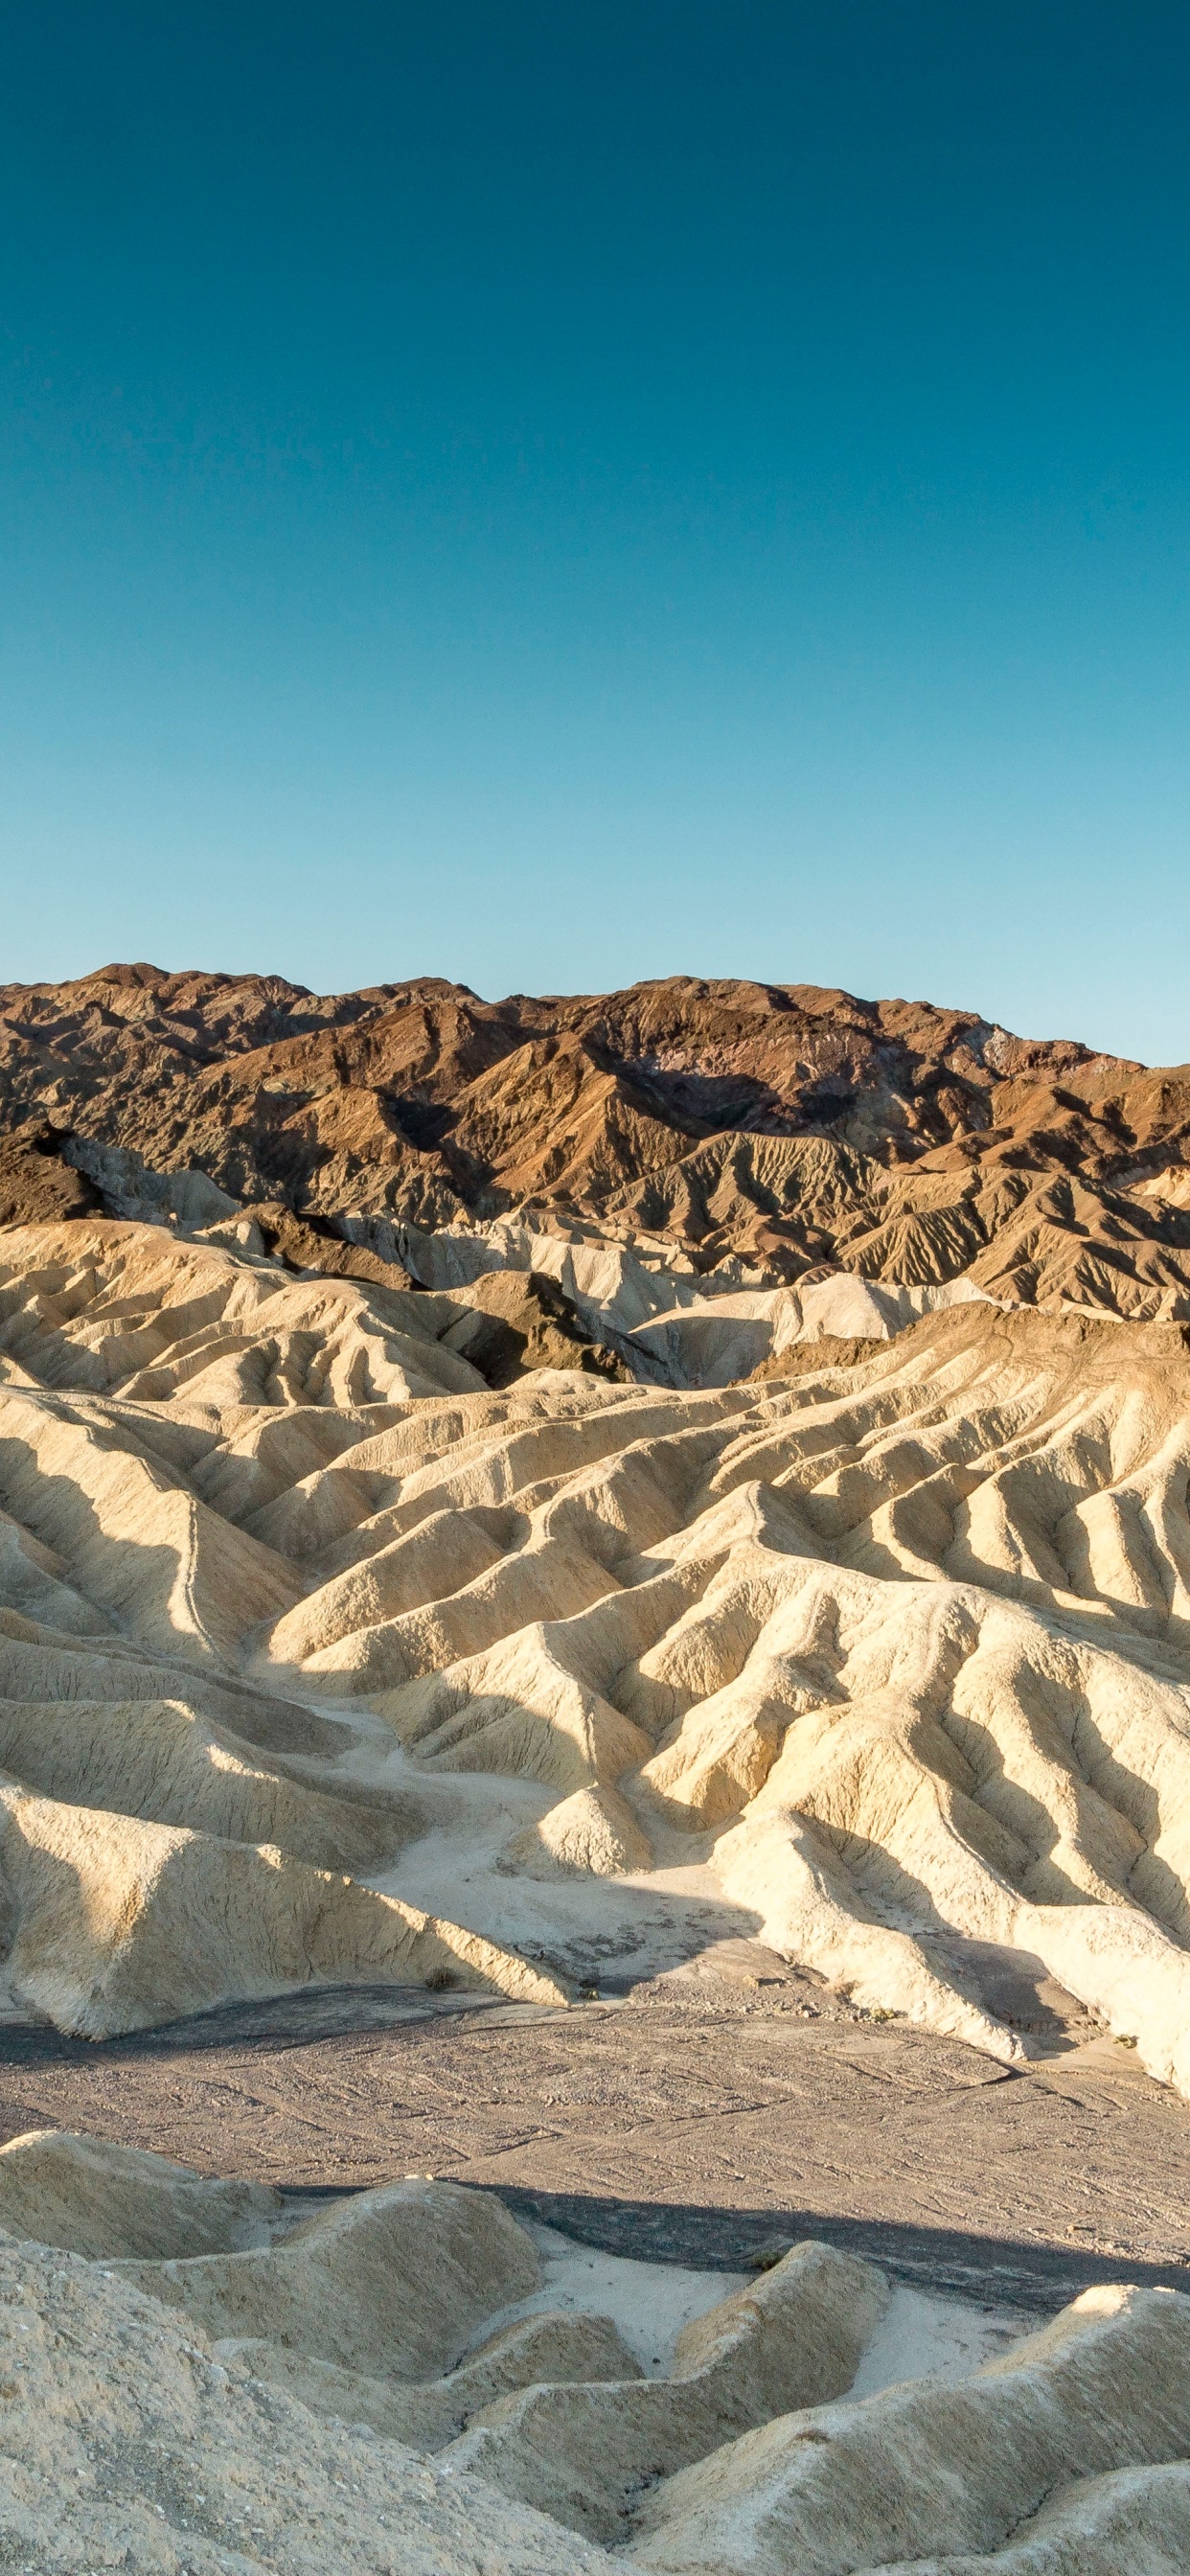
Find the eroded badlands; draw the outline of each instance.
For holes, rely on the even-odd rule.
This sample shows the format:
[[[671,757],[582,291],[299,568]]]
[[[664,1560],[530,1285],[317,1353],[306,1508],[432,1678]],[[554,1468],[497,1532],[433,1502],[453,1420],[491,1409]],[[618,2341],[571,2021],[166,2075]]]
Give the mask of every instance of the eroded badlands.
[[[317,1278],[138,1225],[77,1224],[0,1236],[0,1495],[4,1516],[0,1704],[8,1976],[14,2002],[93,2037],[314,1978],[453,1982],[544,2001],[599,1979],[601,1960],[669,1965],[717,1935],[750,1934],[882,2007],[1011,2058],[1024,2043],[993,2007],[996,1962],[1020,1953],[1138,2050],[1151,2072],[1185,2089],[1190,1870],[1188,1360],[1181,1331],[963,1305],[912,1327],[870,1359],[694,1392],[541,1369],[496,1394],[449,1343],[451,1300]]]
[[[97,2041],[241,1999],[322,1987],[418,1987],[548,2008],[687,1966],[725,1940],[761,1942],[875,2014],[964,2041],[1010,2069],[1038,2046],[1018,1997],[1032,1981],[1130,2049],[1158,2081],[1190,2094],[1190,1357],[1181,1325],[1026,1310],[969,1293],[866,1314],[868,1333],[813,1309],[814,1282],[735,1316],[574,1240],[534,1323],[546,1365],[492,1363],[499,1298],[439,1235],[440,1285],[297,1272],[217,1211],[208,1232],[87,1216],[0,1232],[0,1851],[7,2014]],[[658,2376],[605,2314],[541,2309],[538,2245],[490,2193],[416,2180],[302,2212],[259,2186],[218,2184],[98,2142],[28,2139],[0,2152],[8,2551],[28,2567],[541,2569],[628,2562],[675,2571],[1003,2570],[1005,2576],[1184,2567],[1190,2554],[1190,2300],[1125,2283],[1097,2288],[974,2373],[851,2391],[889,2307],[880,2269],[816,2244],[690,2316]]]
[[[1137,1318],[1190,1313],[1190,1069],[1145,1067],[1068,1040],[1025,1040],[971,1012],[801,985],[673,976],[610,994],[482,999],[467,988],[430,977],[322,997],[277,977],[163,970],[117,963],[69,983],[0,986],[0,1223],[97,1212],[125,1218],[162,1205],[162,1183],[199,1171],[301,1266],[344,1268],[344,1221],[418,1230],[464,1226],[522,1212],[538,1223],[593,1224],[606,1239],[659,1238],[702,1276],[741,1266],[761,1289],[813,1277],[824,1265],[895,1288],[967,1281],[1014,1304],[1059,1297]]]
[[[345,2565],[400,2576],[527,2576],[619,2564],[703,2576],[739,2569],[791,2576],[915,2568],[927,2576],[1113,2576],[1118,2568],[1175,2576],[1190,2546],[1190,2300],[1175,2291],[1089,2290],[1040,2331],[1018,2333],[996,2357],[914,2381],[866,2367],[888,2323],[890,2288],[877,2268],[810,2241],[725,2298],[699,2297],[652,2374],[606,2310],[553,2310],[540,2298],[541,2258],[533,2237],[487,2193],[413,2179],[299,2214],[275,2192],[208,2182],[160,2158],[61,2134],[31,2134],[0,2151],[0,2447],[6,2468],[0,2522],[7,2561],[46,2572],[106,2568],[195,2576],[273,2568],[313,2576]]]

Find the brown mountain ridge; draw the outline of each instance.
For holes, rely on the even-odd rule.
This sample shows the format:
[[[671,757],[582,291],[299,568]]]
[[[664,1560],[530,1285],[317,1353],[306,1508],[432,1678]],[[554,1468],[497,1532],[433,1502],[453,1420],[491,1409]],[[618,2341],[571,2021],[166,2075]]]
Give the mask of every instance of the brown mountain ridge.
[[[777,1280],[829,1264],[918,1285],[962,1276],[1013,1302],[1066,1301],[1136,1316],[1190,1314],[1190,1067],[1153,1070],[1070,1041],[1024,1041],[974,1013],[809,986],[673,977],[605,995],[481,998],[464,986],[428,977],[322,998],[277,976],[169,973],[144,963],[110,966],[73,982],[0,987],[0,1222],[94,1209],[76,1173],[51,1182],[56,1146],[72,1134],[129,1150],[158,1172],[199,1168],[246,1206],[272,1202],[325,1222],[358,1210],[424,1226],[477,1222],[526,1205],[545,1224],[594,1223],[613,1235],[647,1234],[671,1243],[707,1271],[731,1253]]]

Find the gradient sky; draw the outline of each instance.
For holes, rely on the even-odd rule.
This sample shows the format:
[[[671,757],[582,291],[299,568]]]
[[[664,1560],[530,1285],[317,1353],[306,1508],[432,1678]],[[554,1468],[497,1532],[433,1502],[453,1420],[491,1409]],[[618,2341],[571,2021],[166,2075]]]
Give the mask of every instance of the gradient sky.
[[[1190,1058],[1190,14],[1183,0],[713,0],[196,0],[8,2],[0,38],[0,978],[63,977],[113,958],[281,972],[321,990],[439,972],[484,991],[590,989],[674,971],[820,982],[974,1007],[1028,1034],[1070,1034],[1155,1062]]]

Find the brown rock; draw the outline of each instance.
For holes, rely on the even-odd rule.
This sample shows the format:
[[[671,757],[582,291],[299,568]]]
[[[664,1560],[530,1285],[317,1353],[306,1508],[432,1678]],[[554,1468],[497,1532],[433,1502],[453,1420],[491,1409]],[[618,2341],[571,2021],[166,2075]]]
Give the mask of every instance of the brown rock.
[[[62,1159],[63,1134],[47,1120],[28,1120],[9,1137],[0,1138],[0,1225],[56,1222],[103,1212],[101,1197],[86,1178]]]
[[[469,1312],[443,1336],[444,1344],[469,1360],[494,1389],[509,1385],[536,1369],[580,1369],[612,1381],[627,1382],[632,1373],[614,1351],[594,1341],[579,1320],[573,1305],[555,1281],[541,1273],[506,1270],[487,1272],[466,1293]]]
[[[966,1274],[1010,1302],[1067,1301],[1145,1317],[1190,1289],[1190,1067],[1153,1071],[1069,1041],[1024,1041],[970,1013],[805,986],[671,978],[608,995],[481,1000],[466,988],[430,978],[321,999],[277,977],[175,974],[141,964],[109,967],[72,983],[0,989],[0,1130],[15,1136],[51,1111],[84,1135],[136,1150],[154,1170],[201,1169],[244,1204],[298,1211],[309,1228],[356,1207],[431,1227],[521,1204],[668,1237],[707,1269],[731,1251],[784,1279],[823,1263],[925,1284]],[[317,1260],[359,1278],[364,1254],[330,1247]]]
[[[291,1210],[282,1200],[251,1203],[243,1210],[246,1217],[255,1221],[267,1251],[280,1254],[288,1266],[298,1272],[313,1270],[327,1275],[357,1279],[393,1289],[410,1289],[416,1285],[400,1265],[387,1261],[365,1247],[344,1240],[326,1220]]]

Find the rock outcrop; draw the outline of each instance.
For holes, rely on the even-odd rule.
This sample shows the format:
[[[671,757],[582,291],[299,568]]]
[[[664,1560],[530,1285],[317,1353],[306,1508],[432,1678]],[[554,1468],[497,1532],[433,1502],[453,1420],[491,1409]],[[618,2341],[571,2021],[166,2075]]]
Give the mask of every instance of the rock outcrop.
[[[641,2512],[632,2541],[639,2564],[675,2576],[852,2576],[852,2570],[903,2568],[1040,2576],[1044,2571],[1177,2568],[1190,2524],[1190,2299],[1122,2287],[1087,2291],[1044,2330],[955,2388],[935,2380],[905,2383],[858,2404],[821,2408],[770,2423],[656,2488]]]
[[[796,985],[666,979],[609,995],[482,1000],[465,988],[430,978],[322,998],[277,978],[165,972],[144,964],[110,967],[71,983],[0,989],[0,1134],[39,1136],[49,1119],[115,1214],[137,1214],[136,1165],[159,1175],[203,1174],[236,1209],[251,1209],[286,1253],[284,1210],[301,1212],[309,1233],[356,1210],[424,1229],[526,1207],[547,1223],[593,1222],[617,1237],[644,1235],[681,1249],[704,1271],[739,1256],[771,1286],[826,1264],[906,1287],[963,1278],[1013,1303],[1057,1298],[1137,1316],[1190,1311],[1190,1069],[1151,1070],[1068,1041],[1026,1042],[970,1013]],[[7,1190],[10,1221],[54,1216],[28,1155],[24,1182]]]

